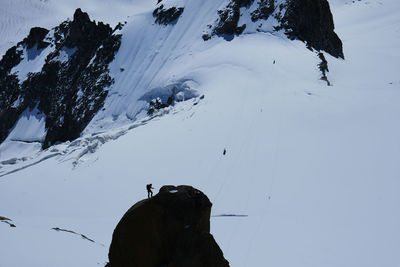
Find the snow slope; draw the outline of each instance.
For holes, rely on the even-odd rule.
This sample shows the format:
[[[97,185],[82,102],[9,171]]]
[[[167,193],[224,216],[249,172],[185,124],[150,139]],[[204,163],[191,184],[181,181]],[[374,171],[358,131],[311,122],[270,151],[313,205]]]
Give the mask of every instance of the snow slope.
[[[376,1],[338,1],[331,4],[337,31],[344,44],[346,61],[338,60],[328,56],[330,87],[319,80],[318,55],[306,49],[303,43],[264,33],[243,35],[228,42],[218,37],[204,43],[200,37],[204,25],[213,20],[214,11],[225,3],[221,0],[203,3],[185,1],[185,11],[176,26],[141,28],[152,21],[150,11],[132,17],[123,30],[136,35],[124,34],[121,50],[113,64],[113,74],[118,75],[103,113],[99,113],[84,135],[76,141],[57,145],[34,156],[0,163],[0,215],[11,219],[16,228],[0,222],[0,266],[104,266],[113,229],[125,211],[133,204],[146,196],[145,184],[151,181],[156,188],[166,184],[190,184],[205,192],[213,203],[211,231],[232,266],[381,266],[394,267],[400,265],[399,203],[400,141],[399,112],[400,82],[398,71],[400,37],[399,4],[396,0]],[[168,108],[150,120],[125,100],[130,99],[140,104],[140,97],[147,92],[157,92],[168,85],[185,83],[205,98],[197,97]],[[54,227],[72,230],[93,239],[94,243],[70,233],[53,231]],[[225,214],[247,215],[242,217],[232,216],[218,216]],[[191,13],[186,10],[196,10],[198,17]]]

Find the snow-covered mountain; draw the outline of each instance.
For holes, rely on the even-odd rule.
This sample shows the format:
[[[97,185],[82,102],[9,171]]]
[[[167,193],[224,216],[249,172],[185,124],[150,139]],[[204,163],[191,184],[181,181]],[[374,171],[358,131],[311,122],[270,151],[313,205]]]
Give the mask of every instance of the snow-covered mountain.
[[[117,1],[113,6],[122,12],[107,12],[110,7],[106,1],[86,1],[84,7],[72,1],[32,1],[25,1],[25,9],[2,0],[1,35],[9,47],[15,47],[9,62],[5,81],[19,92],[1,96],[16,113],[3,117],[3,122],[11,125],[2,128],[4,142],[0,146],[0,215],[15,227],[0,223],[2,266],[104,266],[113,228],[128,206],[145,196],[144,185],[149,182],[158,187],[165,184],[190,184],[205,192],[213,203],[211,231],[232,266],[397,266],[400,262],[398,254],[400,236],[396,228],[400,221],[396,211],[398,204],[400,135],[398,102],[400,83],[397,67],[400,39],[399,3],[393,0],[379,1],[330,1],[335,27],[323,1],[204,1],[186,0],[151,3],[147,1]],[[73,234],[51,230],[58,227],[88,236],[94,243]],[[22,21],[26,27],[16,40],[12,33]],[[81,126],[63,126],[67,122],[73,125],[81,116],[85,122]],[[60,89],[56,98],[51,92],[54,88]],[[74,11],[76,16],[63,23]],[[55,14],[51,18],[40,15]],[[246,216],[220,216],[226,214]]]
[[[112,28],[100,22],[91,21],[87,13],[77,8],[71,21],[66,21],[51,30],[37,27],[31,29],[29,35],[22,41],[8,50],[0,62],[0,86],[2,86],[0,108],[0,141],[12,142],[40,142],[44,149],[58,142],[71,141],[79,137],[83,130],[93,133],[93,125],[104,130],[111,127],[103,128],[110,120],[124,124],[133,122],[168,106],[200,95],[192,84],[198,84],[197,80],[184,73],[176,72],[171,80],[171,71],[177,63],[175,59],[207,46],[205,42],[216,36],[229,40],[241,34],[270,33],[304,41],[310,49],[325,50],[334,56],[343,58],[342,44],[335,32],[331,12],[327,1],[308,2],[304,5],[299,5],[297,0],[271,0],[258,2],[247,0],[217,1],[207,5],[208,9],[193,1],[166,1],[158,1],[152,13],[145,13]],[[41,128],[34,120],[35,127],[41,131],[26,139],[15,137],[15,131],[19,132],[21,127],[13,130],[14,125],[19,125],[18,121],[26,121],[26,115],[44,117],[44,124]],[[326,77],[327,63],[324,56],[320,52],[321,68],[325,80],[329,82]],[[94,122],[87,128],[95,115]]]

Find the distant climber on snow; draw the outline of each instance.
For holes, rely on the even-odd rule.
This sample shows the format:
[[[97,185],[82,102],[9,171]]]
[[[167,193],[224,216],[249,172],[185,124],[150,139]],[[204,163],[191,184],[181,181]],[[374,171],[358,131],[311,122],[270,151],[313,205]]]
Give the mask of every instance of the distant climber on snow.
[[[224,155],[226,155],[226,149],[224,149],[223,154]]]
[[[155,189],[152,187],[152,184],[147,184],[146,187],[148,194],[148,198],[152,197],[153,195],[153,193],[151,189]]]

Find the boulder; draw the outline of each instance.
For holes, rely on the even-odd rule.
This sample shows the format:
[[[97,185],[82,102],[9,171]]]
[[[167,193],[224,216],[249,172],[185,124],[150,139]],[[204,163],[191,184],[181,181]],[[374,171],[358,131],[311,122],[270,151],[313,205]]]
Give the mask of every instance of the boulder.
[[[210,232],[210,214],[212,205],[207,196],[200,191],[190,186],[163,186],[156,196],[138,202],[129,209],[122,218],[115,229],[110,247],[108,267],[155,267],[159,266],[178,267],[210,267],[229,266],[229,262],[224,259],[223,254]]]

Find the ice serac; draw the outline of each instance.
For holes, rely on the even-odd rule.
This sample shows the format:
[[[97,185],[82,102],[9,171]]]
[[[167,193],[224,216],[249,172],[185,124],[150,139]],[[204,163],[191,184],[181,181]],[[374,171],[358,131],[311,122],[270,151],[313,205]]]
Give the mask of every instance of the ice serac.
[[[109,253],[109,260],[108,267],[136,266],[147,267],[161,266],[176,267],[220,267],[229,266],[228,261],[224,259],[223,254],[210,232],[210,214],[212,204],[206,195],[191,186],[163,186],[156,196],[138,202],[127,211],[118,224],[114,231]]]
[[[50,31],[40,28],[33,28],[28,37],[14,47],[8,50],[0,62],[0,143],[4,140],[22,112],[28,108],[32,109],[36,107],[46,116],[46,127],[47,131],[43,146],[45,148],[55,143],[70,140],[77,138],[96,113],[102,107],[107,94],[107,87],[113,83],[108,67],[120,45],[120,35],[115,34],[112,28],[108,25],[91,21],[87,13],[77,9],[72,21],[67,20]]]

